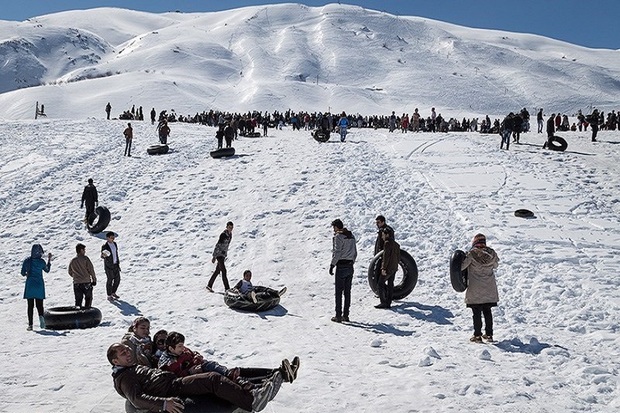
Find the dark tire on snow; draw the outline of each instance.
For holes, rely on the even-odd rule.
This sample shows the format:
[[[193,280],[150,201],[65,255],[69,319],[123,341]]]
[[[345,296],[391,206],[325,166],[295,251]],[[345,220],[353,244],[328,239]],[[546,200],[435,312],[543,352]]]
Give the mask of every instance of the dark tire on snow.
[[[256,294],[257,302],[255,303],[244,296],[235,289],[230,289],[225,292],[224,297],[225,304],[231,308],[251,312],[260,312],[267,311],[277,306],[280,301],[280,297],[278,291],[267,287],[259,286],[254,286],[254,290]]]
[[[568,145],[567,141],[563,138],[559,136],[553,136],[549,141],[548,147],[550,150],[563,152],[567,149]]]
[[[98,206],[95,210],[88,218],[87,226],[90,233],[96,234],[101,232],[105,230],[110,222],[111,218],[110,212],[107,208],[103,206]]]
[[[467,270],[461,270],[461,265],[466,256],[465,252],[461,250],[456,250],[453,254],[450,261],[450,277],[452,285],[455,291],[460,292],[464,292],[467,288],[468,283],[467,274]]]
[[[100,324],[102,318],[102,314],[100,310],[94,307],[86,308],[71,306],[67,307],[56,307],[47,309],[44,313],[44,316],[46,329],[56,330],[75,329],[82,329],[95,327]]]
[[[213,151],[210,152],[210,156],[214,158],[230,157],[235,155],[235,149],[231,147],[232,148],[224,148]]]
[[[517,209],[514,213],[514,214],[516,217],[525,218],[530,218],[534,217],[534,213],[531,211],[527,209]]]
[[[147,148],[147,153],[150,155],[154,155],[165,154],[169,152],[169,146],[164,144],[159,144],[155,145],[152,145]]]
[[[330,133],[321,130],[317,130],[312,133],[313,138],[317,141],[322,143],[327,142],[330,138]]]
[[[399,266],[402,271],[402,277],[399,282],[399,272],[397,272],[394,282],[393,299],[398,300],[402,299],[409,295],[414,289],[418,280],[418,270],[417,265],[413,257],[408,253],[401,249],[400,252],[400,257]],[[381,275],[381,267],[383,251],[380,251],[371,261],[368,271],[368,281],[372,290],[376,295],[378,292],[378,280]]]

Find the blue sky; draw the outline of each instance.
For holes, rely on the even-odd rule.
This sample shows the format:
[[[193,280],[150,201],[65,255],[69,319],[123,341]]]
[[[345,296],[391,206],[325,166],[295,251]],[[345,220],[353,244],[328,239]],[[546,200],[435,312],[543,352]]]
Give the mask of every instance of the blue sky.
[[[485,28],[536,34],[588,47],[616,49],[620,49],[620,0],[519,0],[515,1],[497,0],[372,0],[359,1],[351,0],[343,3],[358,5],[399,15],[411,15],[430,18],[470,27]],[[152,12],[180,11],[185,12],[200,12],[216,11],[252,5],[283,3],[289,3],[295,1],[209,0],[146,0],[142,1],[124,0],[26,0],[28,1],[3,1],[0,19],[21,21],[30,17],[73,9],[84,9],[96,7],[119,7]],[[308,1],[302,3],[311,6],[320,6],[338,1]]]

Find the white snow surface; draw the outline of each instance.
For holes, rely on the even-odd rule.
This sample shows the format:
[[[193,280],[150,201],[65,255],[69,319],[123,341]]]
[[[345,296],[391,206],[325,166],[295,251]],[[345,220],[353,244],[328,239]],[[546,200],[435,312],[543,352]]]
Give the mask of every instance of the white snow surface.
[[[349,6],[330,5],[319,9],[292,4],[207,13],[157,15],[113,8],[52,14],[19,23],[0,21],[2,51],[17,50],[0,69],[0,214],[0,259],[4,281],[0,287],[0,308],[5,341],[0,356],[0,412],[124,412],[124,401],[113,389],[107,346],[120,340],[135,316],[149,317],[152,335],[161,328],[185,333],[188,346],[228,366],[277,366],[283,358],[302,357],[297,382],[284,386],[265,412],[577,412],[619,412],[618,374],[620,367],[620,133],[600,131],[598,144],[590,142],[589,132],[562,132],[570,147],[563,153],[542,150],[543,134],[527,133],[507,151],[499,149],[499,136],[474,133],[390,133],[381,129],[351,129],[347,142],[316,143],[307,131],[269,130],[269,137],[235,140],[236,157],[216,160],[208,155],[215,148],[214,128],[173,122],[169,155],[147,156],[145,147],[157,141],[154,124],[134,121],[134,157],[122,157],[124,120],[103,121],[105,102],[112,102],[114,116],[134,105],[192,114],[206,110],[333,110],[370,114],[409,113],[418,105],[425,117],[435,105],[445,118],[500,114],[544,105],[546,112],[584,108],[590,104],[617,109],[618,51],[588,49],[531,35],[468,29],[417,17],[399,17]],[[66,272],[77,242],[84,243],[98,274],[94,303],[103,313],[102,325],[92,329],[28,332],[21,265],[35,242],[54,255],[51,273],[45,274],[48,308],[73,304],[72,280]],[[454,249],[467,249],[475,232],[484,232],[502,260],[497,272],[500,303],[494,310],[496,344],[471,344],[471,312],[449,282],[448,265]],[[366,278],[376,236],[375,215],[384,214],[403,248],[416,259],[420,277],[414,292],[388,310],[379,310]],[[205,287],[213,268],[211,252],[227,221],[236,223],[227,263],[231,284],[251,268],[254,284],[288,289],[277,309],[259,314],[236,312],[225,306],[222,295],[207,293]],[[84,184],[92,176],[99,191],[100,203],[113,213],[108,229],[117,233],[123,270],[118,303],[105,300],[105,273],[98,253],[105,237],[86,232],[79,203]],[[340,217],[357,238],[358,252],[352,293],[351,324],[334,324],[333,277],[328,274],[332,237],[331,220]],[[48,117],[32,121],[35,101],[45,104]],[[109,72],[114,75],[71,82],[84,74]],[[520,207],[534,211],[533,220],[513,216]],[[61,60],[65,53],[74,61],[70,72]],[[27,85],[49,83],[15,90],[15,78]],[[308,75],[306,82],[290,80],[300,74]],[[21,77],[9,77],[12,64]],[[410,64],[402,70],[399,56]]]
[[[188,346],[229,366],[278,366],[282,358],[300,355],[302,364],[296,383],[284,386],[267,408],[268,412],[362,411],[421,412],[479,411],[508,412],[618,412],[620,243],[620,144],[619,132],[603,131],[594,145],[586,133],[564,133],[570,148],[562,154],[541,149],[542,135],[529,132],[507,152],[498,150],[499,136],[474,133],[389,133],[385,130],[352,129],[346,142],[317,143],[307,131],[271,130],[265,138],[238,138],[234,158],[214,159],[207,153],[215,147],[214,128],[173,122],[169,155],[147,156],[145,148],[156,141],[155,127],[148,122],[135,122],[134,157],[123,157],[123,120],[44,120],[0,123],[0,223],[0,247],[4,281],[0,296],[5,341],[2,353],[0,410],[10,412],[123,412],[123,399],[114,392],[105,350],[119,340],[138,314],[151,319],[151,334],[162,328],[185,333]],[[47,307],[73,305],[72,282],[66,271],[76,243],[84,243],[98,274],[94,303],[103,313],[102,325],[92,329],[26,332],[26,310],[20,266],[35,242],[54,255],[51,273],[46,274]],[[455,249],[467,249],[473,234],[483,232],[502,260],[497,271],[500,303],[494,310],[496,344],[471,344],[472,322],[462,294],[453,291],[448,275],[449,259]],[[386,311],[373,308],[379,302],[368,286],[367,269],[373,254],[376,214],[385,214],[403,248],[416,259],[420,279],[413,293]],[[214,266],[209,259],[218,236],[229,219],[236,224],[227,262],[231,284],[240,279],[245,268],[254,271],[253,284],[289,288],[278,308],[262,314],[237,312],[225,306],[222,295],[206,292],[205,286]],[[113,212],[108,230],[116,231],[123,271],[118,303],[105,301],[105,275],[99,253],[104,234],[90,235],[81,223],[80,195],[88,177],[93,177],[103,204]],[[333,277],[328,274],[332,237],[331,220],[340,217],[357,238],[358,255],[352,291],[351,324],[331,323],[334,314]],[[513,211],[525,207],[536,213],[533,219],[516,218]],[[219,278],[215,290],[224,290]]]
[[[356,6],[332,4],[317,8],[293,3],[250,7],[210,13],[150,13],[111,8],[70,11],[35,17],[22,22],[0,21],[0,119],[32,119],[36,101],[45,104],[49,117],[81,119],[87,116],[100,116],[107,101],[111,102],[115,117],[133,105],[164,104],[184,115],[211,109],[227,111],[268,110],[342,111],[370,114],[412,112],[415,107],[437,107],[455,117],[504,113],[527,107],[571,114],[594,105],[606,111],[617,109],[620,90],[620,50],[587,48],[531,34],[469,28],[414,16],[397,16]]]

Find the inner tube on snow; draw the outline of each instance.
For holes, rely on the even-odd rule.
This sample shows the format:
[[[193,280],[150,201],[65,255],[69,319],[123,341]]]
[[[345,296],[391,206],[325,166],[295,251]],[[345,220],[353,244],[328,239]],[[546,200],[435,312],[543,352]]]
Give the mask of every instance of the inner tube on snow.
[[[517,209],[514,213],[515,216],[517,217],[526,218],[530,218],[534,217],[534,213],[531,211],[527,209]]]
[[[403,276],[401,281],[394,280],[393,299],[398,300],[404,298],[412,292],[416,285],[418,280],[418,270],[417,265],[413,257],[401,248],[399,265],[402,270]],[[381,275],[381,267],[383,251],[380,251],[373,259],[370,264],[368,272],[368,281],[372,290],[376,295],[378,292],[378,280]]]
[[[277,306],[281,300],[278,291],[267,287],[259,286],[255,286],[254,291],[256,294],[257,302],[255,303],[235,289],[230,289],[225,292],[224,297],[225,304],[232,308],[245,311],[256,312],[260,312],[269,310]]]
[[[234,156],[235,154],[235,149],[231,147],[232,148],[223,148],[213,151],[210,152],[210,156],[214,158],[218,158]]]
[[[75,329],[83,329],[95,327],[99,325],[102,318],[102,314],[100,310],[94,307],[87,308],[71,306],[66,307],[56,307],[47,309],[44,313],[44,316],[46,329],[56,330]]]
[[[87,226],[89,232],[95,234],[99,233],[105,230],[109,223],[111,219],[111,215],[109,210],[104,206],[98,206],[92,214],[88,217]]]
[[[548,147],[551,150],[563,152],[567,149],[568,145],[567,141],[563,138],[559,136],[554,136],[549,140]]]
[[[200,396],[196,396],[188,397],[183,399],[184,407],[183,413],[231,413],[236,411],[240,411],[238,407],[222,399],[217,398],[213,395],[202,395]],[[125,413],[148,413],[149,410],[140,409],[135,407],[132,403],[127,400],[125,402]]]
[[[321,142],[327,142],[330,138],[330,133],[325,131],[319,130],[315,130],[312,134],[313,137],[316,141]]]
[[[168,153],[169,151],[169,146],[166,144],[155,144],[157,145],[152,145],[147,148],[147,153],[151,155],[164,154]]]
[[[467,270],[461,270],[461,265],[466,256],[465,252],[461,250],[456,250],[453,254],[450,261],[450,277],[452,285],[455,291],[459,292],[463,292],[467,289],[468,279],[468,275]]]
[[[261,133],[259,132],[247,132],[245,135],[245,137],[261,137]]]

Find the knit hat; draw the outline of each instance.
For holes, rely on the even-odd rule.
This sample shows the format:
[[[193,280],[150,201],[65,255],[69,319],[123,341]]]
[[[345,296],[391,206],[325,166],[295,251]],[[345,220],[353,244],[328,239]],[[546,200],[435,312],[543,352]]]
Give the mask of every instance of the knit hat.
[[[484,234],[479,233],[475,235],[472,241],[472,247],[482,247],[486,246],[486,238]]]

